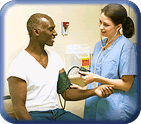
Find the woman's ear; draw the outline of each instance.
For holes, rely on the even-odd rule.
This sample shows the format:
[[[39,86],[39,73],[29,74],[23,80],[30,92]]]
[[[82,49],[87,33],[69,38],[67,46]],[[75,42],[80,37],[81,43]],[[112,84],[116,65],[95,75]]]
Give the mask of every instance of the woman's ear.
[[[122,24],[118,24],[117,27],[117,31],[118,31],[122,28]]]

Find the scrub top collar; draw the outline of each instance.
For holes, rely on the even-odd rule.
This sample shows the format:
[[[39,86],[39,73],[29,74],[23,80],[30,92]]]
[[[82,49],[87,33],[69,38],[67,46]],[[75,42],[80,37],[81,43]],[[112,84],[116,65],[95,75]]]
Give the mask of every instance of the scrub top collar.
[[[103,50],[105,53],[106,53],[111,50],[114,46],[123,36],[122,34],[121,36],[120,36],[111,44],[109,48],[108,48],[104,51],[104,48]],[[102,47],[103,46],[104,47],[107,40],[107,38],[103,39]]]
[[[103,49],[99,58],[98,59],[97,65],[99,63],[101,66],[102,64],[105,60],[109,54],[109,52],[113,49],[115,45],[123,36],[122,34],[121,36],[120,36],[112,43],[110,47],[108,47],[104,52],[104,49]],[[105,38],[103,42],[106,42],[107,38]],[[102,48],[102,47],[101,46],[101,48]]]

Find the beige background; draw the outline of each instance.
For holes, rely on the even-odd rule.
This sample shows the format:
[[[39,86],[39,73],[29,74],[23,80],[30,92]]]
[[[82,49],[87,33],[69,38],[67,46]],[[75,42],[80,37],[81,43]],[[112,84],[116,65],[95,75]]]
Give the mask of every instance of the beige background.
[[[17,4],[7,9],[7,11],[5,15],[4,34],[5,52],[5,76],[4,91],[4,95],[9,95],[8,82],[7,84],[6,78],[9,67],[13,59],[24,49],[25,49],[28,44],[29,40],[28,33],[26,27],[26,23],[28,19],[32,14],[37,13],[43,13],[49,15],[54,21],[56,25],[56,30],[58,34],[58,35],[55,40],[54,46],[52,47],[46,47],[55,51],[60,55],[64,62],[65,64],[65,56],[66,46],[72,44],[88,44],[90,48],[92,54],[95,44],[100,40],[99,21],[100,14],[101,8],[105,5],[95,4],[86,5],[82,4],[58,4],[60,5],[51,4],[47,5],[47,4],[42,5],[32,4],[28,4],[20,5],[22,4]],[[85,100],[81,100],[83,101],[71,102],[67,102],[66,110],[68,110],[80,116],[81,117],[83,117],[84,105]],[[63,22],[64,21],[69,21],[70,25],[68,31],[68,36],[62,36],[61,33],[61,22]],[[133,9],[127,6],[126,5],[126,9],[128,10],[128,15],[133,19],[135,24],[136,24],[136,15]],[[5,100],[5,107],[6,111],[10,114],[14,113],[13,112],[11,105],[11,100]],[[83,84],[83,81],[78,78],[73,80],[74,83]],[[131,40],[135,43],[137,42],[136,40],[136,36],[134,36]]]

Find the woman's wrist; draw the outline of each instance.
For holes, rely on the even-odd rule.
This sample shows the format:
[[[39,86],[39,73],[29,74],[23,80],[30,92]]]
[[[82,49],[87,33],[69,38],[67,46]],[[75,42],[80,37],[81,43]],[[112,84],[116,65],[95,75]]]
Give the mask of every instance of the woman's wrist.
[[[93,75],[94,82],[100,82],[100,77],[102,77],[96,74]]]

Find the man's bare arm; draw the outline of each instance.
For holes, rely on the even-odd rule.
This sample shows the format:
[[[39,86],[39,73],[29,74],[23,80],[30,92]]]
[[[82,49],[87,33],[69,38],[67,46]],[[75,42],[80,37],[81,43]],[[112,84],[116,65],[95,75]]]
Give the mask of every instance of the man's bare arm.
[[[115,86],[112,85],[102,85],[98,87],[97,88],[85,90],[77,89],[68,88],[66,91],[61,94],[64,99],[68,101],[73,101],[82,100],[92,96],[97,95],[100,97],[105,98],[112,94],[113,93],[114,93],[113,87]],[[64,72],[66,70],[62,69],[59,71],[60,74]]]
[[[32,120],[32,118],[28,112],[25,106],[26,100],[27,89],[27,85],[25,81],[19,78],[15,77],[10,77],[6,80],[8,80],[10,93],[12,101],[13,107],[15,114],[16,118],[19,120]]]

